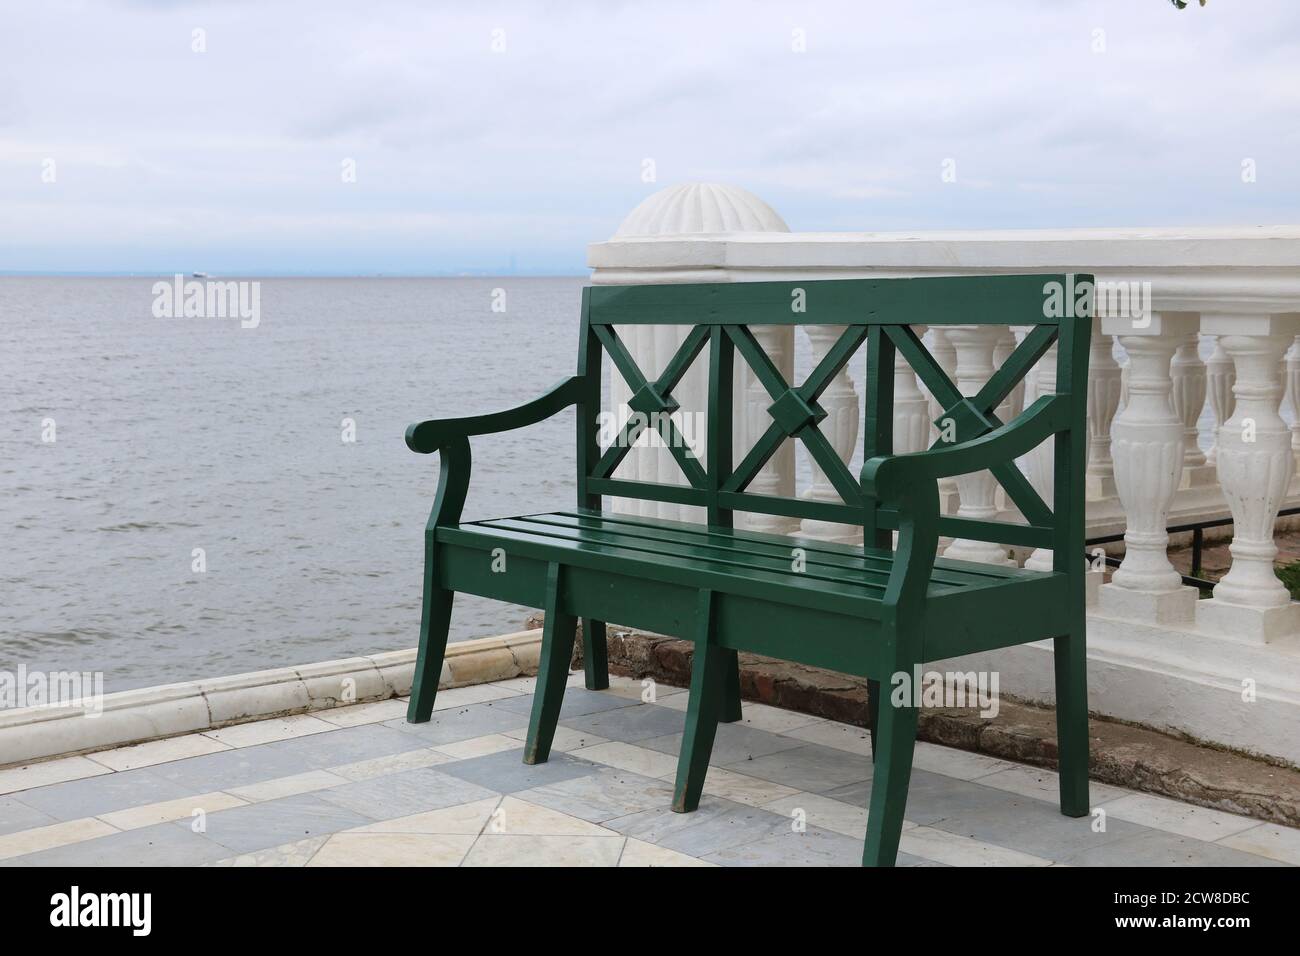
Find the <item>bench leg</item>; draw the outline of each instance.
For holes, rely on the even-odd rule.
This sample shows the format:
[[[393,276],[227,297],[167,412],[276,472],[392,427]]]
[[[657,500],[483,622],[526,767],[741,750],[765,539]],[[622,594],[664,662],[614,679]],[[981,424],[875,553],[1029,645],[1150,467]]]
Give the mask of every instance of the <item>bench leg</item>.
[[[607,658],[607,639],[605,622],[584,618],[582,622],[583,648],[583,658],[586,688],[590,690],[603,690],[609,688],[609,678]]]
[[[529,765],[543,763],[548,759],[565,691],[576,633],[577,619],[560,611],[560,566],[553,563],[548,567],[544,628],[538,673],[523,762]]]
[[[738,652],[734,650],[722,650],[726,669],[726,673],[719,721],[727,723],[741,721],[742,715]]]
[[[1060,805],[1062,814],[1072,817],[1080,817],[1089,814],[1088,769],[1089,755],[1086,656],[1083,636],[1081,632],[1054,638],[1054,654],[1059,766]]]
[[[905,812],[918,720],[918,709],[914,707],[896,707],[886,700],[879,709],[879,750],[874,753],[873,779],[863,859],[863,866],[894,866]]]
[[[867,717],[873,765],[875,761],[877,746],[877,729],[879,720],[881,685],[879,680],[868,679],[868,712]]]
[[[690,812],[698,808],[726,689],[728,656],[734,662],[734,652],[718,647],[714,640],[713,609],[713,592],[700,591],[688,708],[679,757],[672,810],[679,813]]]
[[[411,695],[407,711],[407,721],[413,723],[426,722],[430,719],[439,683],[447,642],[454,592],[438,587],[432,541],[426,541],[426,549],[421,628]]]

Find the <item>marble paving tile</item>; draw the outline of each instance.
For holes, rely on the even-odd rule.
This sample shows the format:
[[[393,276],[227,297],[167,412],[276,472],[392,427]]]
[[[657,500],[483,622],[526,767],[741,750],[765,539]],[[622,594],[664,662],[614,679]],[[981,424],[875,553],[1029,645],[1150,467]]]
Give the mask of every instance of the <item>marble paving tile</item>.
[[[437,692],[435,699],[434,712],[457,709],[470,705],[508,699],[520,696],[520,692],[498,682],[442,689]]]
[[[756,702],[742,701],[742,718],[738,725],[774,733],[786,733],[796,728],[809,726],[813,724],[828,722],[823,718]]]
[[[556,729],[552,744],[552,752],[572,752],[582,748],[607,742],[607,738],[558,725]],[[504,732],[504,735],[522,743],[527,739],[527,727]]]
[[[31,829],[57,823],[56,818],[30,807],[11,797],[0,797],[0,836],[19,831]]]
[[[550,807],[591,822],[601,822],[651,809],[670,807],[673,795],[672,785],[664,781],[610,767],[603,767],[592,774],[543,785],[517,792],[517,796],[532,803]]]
[[[755,758],[803,746],[803,741],[738,724],[720,724],[717,729],[710,755],[710,764],[717,766],[736,765]],[[641,741],[641,746],[676,756],[680,751],[683,733],[678,732]]]
[[[232,747],[247,747],[335,730],[336,726],[309,714],[299,714],[284,717],[258,720],[233,725],[216,730],[206,731],[202,735]]]
[[[54,759],[0,770],[0,795],[14,793],[34,788],[110,773],[110,769],[83,756],[74,756]]]
[[[635,705],[565,720],[563,725],[578,731],[598,735],[606,739],[632,743],[669,734],[680,734],[684,726],[684,715],[659,705]]]
[[[230,794],[246,802],[259,802],[331,788],[346,783],[347,779],[337,774],[321,770],[313,770],[304,773],[273,779],[228,790]]]
[[[1300,829],[1265,823],[1254,826],[1249,829],[1224,837],[1217,841],[1219,845],[1300,867]]]
[[[92,818],[85,818],[26,829],[0,836],[0,860],[6,860],[69,844],[77,843],[116,833],[116,829],[102,821]]]
[[[705,795],[698,809],[690,813],[675,813],[668,807],[662,807],[604,822],[605,827],[632,837],[702,858],[721,850],[790,830],[792,821],[769,811]]]
[[[794,820],[799,813],[806,824],[861,840],[865,838],[867,815],[866,809],[816,794],[808,793],[795,793],[763,804],[762,808]]]
[[[486,755],[507,750],[518,749],[521,741],[502,734],[490,734],[468,740],[440,745],[434,749],[457,760]]]
[[[314,712],[315,717],[339,727],[348,727],[402,718],[406,715],[407,703],[404,699],[390,699],[340,707]]]
[[[727,765],[729,769],[809,792],[823,792],[866,780],[872,772],[870,761],[857,755],[816,744],[803,744],[797,747]]]
[[[355,828],[346,832],[377,833],[407,833],[479,835],[488,824],[502,801],[501,797],[495,795],[487,798],[378,822]]]
[[[866,728],[830,721],[822,721],[817,723],[795,728],[784,732],[787,737],[845,751],[869,759],[871,755],[871,748],[869,732]]]
[[[975,780],[993,773],[1015,768],[1017,764],[984,755],[919,741],[915,746],[913,768],[965,780]]]
[[[307,863],[307,867],[453,867],[459,865],[477,838],[475,835],[350,832],[332,835]]]
[[[589,691],[582,687],[568,687],[565,691],[563,703],[560,712],[561,720],[637,705],[637,701],[620,696],[599,691]],[[499,706],[526,716],[531,714],[533,703],[533,695],[520,695],[498,701]]]
[[[483,832],[493,834],[556,836],[620,836],[616,832],[563,812],[508,795],[492,815]]]
[[[662,777],[667,774],[676,773],[677,757],[660,752],[620,741],[611,741],[584,748],[573,752],[576,757],[650,777]]]
[[[770,833],[756,840],[740,843],[720,849],[702,856],[705,861],[727,866],[861,867],[863,848],[861,841],[830,831],[808,826],[802,833],[787,827],[783,830]]]
[[[979,777],[978,782],[983,785],[1054,803],[1059,803],[1059,778],[1056,772],[1042,768],[1019,765],[1013,765],[1008,769]],[[1093,807],[1128,795],[1132,792],[1090,780],[1089,785],[1090,802]]]
[[[455,758],[431,748],[422,748],[329,768],[330,773],[344,778],[350,781],[356,782],[406,770],[435,766],[443,763],[452,762]]]
[[[463,862],[463,866],[574,867],[612,867],[618,864],[625,839],[620,836],[590,836],[584,837],[496,834],[486,833],[477,839]]]
[[[317,792],[316,796],[321,800],[357,813],[366,818],[353,825],[360,825],[374,821],[398,818],[496,796],[495,791],[443,772],[443,768],[457,766],[455,762],[434,767],[404,771]]]
[[[762,806],[772,801],[799,792],[793,788],[719,767],[710,767],[706,776],[703,793],[752,806]],[[662,777],[666,782],[675,783],[675,769],[672,774]]]
[[[1052,860],[1000,846],[976,840],[938,829],[918,826],[904,830],[900,840],[900,850],[914,856],[952,866],[974,867],[1017,866],[1039,867],[1049,865]]]
[[[428,746],[417,738],[381,724],[367,724],[348,728],[336,728],[330,733],[309,736],[267,744],[265,750],[301,760],[313,769],[325,769],[424,748]]]
[[[212,813],[207,816],[204,837],[226,848],[221,857],[229,856],[232,849],[237,854],[258,851],[316,836],[331,834],[369,822],[368,818],[350,809],[322,800],[317,794],[302,794]],[[189,832],[189,820],[165,825]]]
[[[552,753],[544,764],[528,765],[522,762],[523,749],[519,749],[440,765],[439,771],[502,794],[509,794],[554,782],[588,775],[597,771],[600,765],[562,753]]]
[[[1138,835],[1108,842],[1068,857],[1062,860],[1072,866],[1139,867],[1146,866],[1173,867],[1238,866],[1281,866],[1286,864],[1217,844],[1207,843],[1192,838],[1156,830],[1146,830]]]
[[[143,772],[154,774],[196,793],[237,788],[277,778],[292,776],[314,769],[302,755],[286,752],[273,744],[229,750],[157,765]]]
[[[230,749],[230,745],[203,734],[188,734],[90,754],[88,758],[116,772],[151,766],[184,758],[198,756]]]
[[[192,818],[196,811],[210,813],[243,805],[247,802],[221,791],[99,814],[99,818],[117,829],[125,831],[172,821]]]
[[[502,733],[528,727],[528,714],[505,708],[497,701],[435,711],[429,721],[417,724],[411,724],[402,719],[384,722],[383,726],[407,734],[422,741],[424,746],[429,747],[455,742],[494,733]]]
[[[157,774],[154,769],[141,769],[114,773],[47,786],[23,792],[14,799],[56,819],[65,821],[101,815],[118,810],[187,797],[220,788],[206,788],[202,791],[172,782]]]
[[[320,836],[249,853],[226,858],[204,865],[214,867],[304,867],[330,837]]]
[[[19,866],[131,867],[154,866],[198,866],[229,855],[229,851],[189,829],[189,822],[159,824],[123,832],[113,832],[80,842],[70,843],[7,861]],[[108,826],[97,820],[100,826]]]
[[[708,867],[717,865],[679,852],[634,839],[628,839],[618,863],[618,867]]]
[[[1133,794],[1100,805],[1109,816],[1147,827],[1210,842],[1257,827],[1259,821],[1252,818],[1182,803],[1152,794]]]

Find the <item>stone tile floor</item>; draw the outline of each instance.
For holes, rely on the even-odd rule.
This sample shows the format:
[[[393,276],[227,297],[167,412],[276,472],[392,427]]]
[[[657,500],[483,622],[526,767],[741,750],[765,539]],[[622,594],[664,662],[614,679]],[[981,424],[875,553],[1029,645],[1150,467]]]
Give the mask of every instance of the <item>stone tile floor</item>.
[[[561,866],[858,865],[870,791],[869,741],[862,729],[750,703],[743,723],[720,727],[704,799],[695,814],[674,814],[669,809],[687,694],[659,684],[654,703],[642,702],[642,684],[615,677],[609,692],[589,692],[572,676],[550,762],[529,768],[520,762],[534,681],[523,678],[441,692],[432,722],[406,725],[403,701],[394,700],[272,720],[0,771],[0,865],[456,866],[531,865]],[[1102,817],[1067,820],[1056,809],[1056,778],[1052,772],[922,743],[918,747],[899,862],[904,865],[1300,865],[1300,831],[1093,783],[1092,798]]]

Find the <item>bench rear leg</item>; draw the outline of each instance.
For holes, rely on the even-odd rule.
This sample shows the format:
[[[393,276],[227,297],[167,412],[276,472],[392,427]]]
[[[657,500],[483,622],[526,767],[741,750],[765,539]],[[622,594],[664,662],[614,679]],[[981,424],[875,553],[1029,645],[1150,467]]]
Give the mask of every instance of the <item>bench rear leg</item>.
[[[879,680],[868,679],[867,685],[868,699],[868,712],[867,717],[873,764],[875,760],[877,745],[877,730],[879,719],[881,685]]]
[[[863,866],[893,866],[896,859],[907,799],[918,719],[918,708],[911,706],[897,707],[887,700],[880,705],[877,736],[879,748],[874,754],[873,778],[863,859]]]
[[[577,618],[560,611],[560,566],[552,562],[548,569],[544,629],[536,687],[524,755],[524,764],[543,764],[548,759],[565,691],[577,628]]]
[[[607,658],[606,622],[584,618],[582,622],[583,650],[583,658],[586,688],[590,690],[603,690],[609,688],[609,678]]]
[[[719,720],[727,723],[740,721],[742,716],[738,652],[734,650],[721,650],[726,671]]]
[[[1063,814],[1072,817],[1080,817],[1089,814],[1088,770],[1089,754],[1086,656],[1083,631],[1054,638],[1054,658],[1059,764],[1060,807]]]
[[[407,711],[407,721],[413,723],[426,722],[430,719],[438,689],[448,636],[454,593],[438,586],[434,552],[434,546],[431,535],[427,535],[423,592],[423,605],[420,636],[411,694]]]
[[[734,653],[718,647],[715,641],[712,591],[700,591],[687,715],[680,751],[672,810],[676,812],[692,812],[698,806],[706,776],[720,713],[725,701],[728,657],[734,662]]]

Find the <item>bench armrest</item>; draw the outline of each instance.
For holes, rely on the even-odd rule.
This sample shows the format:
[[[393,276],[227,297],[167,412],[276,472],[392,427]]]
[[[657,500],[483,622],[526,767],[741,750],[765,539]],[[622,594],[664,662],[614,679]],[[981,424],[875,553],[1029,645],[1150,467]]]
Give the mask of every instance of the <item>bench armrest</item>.
[[[861,474],[862,493],[877,500],[898,501],[918,482],[976,472],[1011,461],[1027,453],[1050,436],[1067,428],[1069,409],[1064,396],[1050,395],[1039,398],[1022,415],[976,439],[940,448],[904,455],[875,457],[864,464]]]
[[[537,399],[512,409],[476,416],[429,420],[413,424],[407,428],[405,435],[406,445],[414,452],[428,454],[439,450],[453,440],[480,434],[503,432],[538,423],[581,401],[586,380],[583,376],[573,376],[560,382]]]

